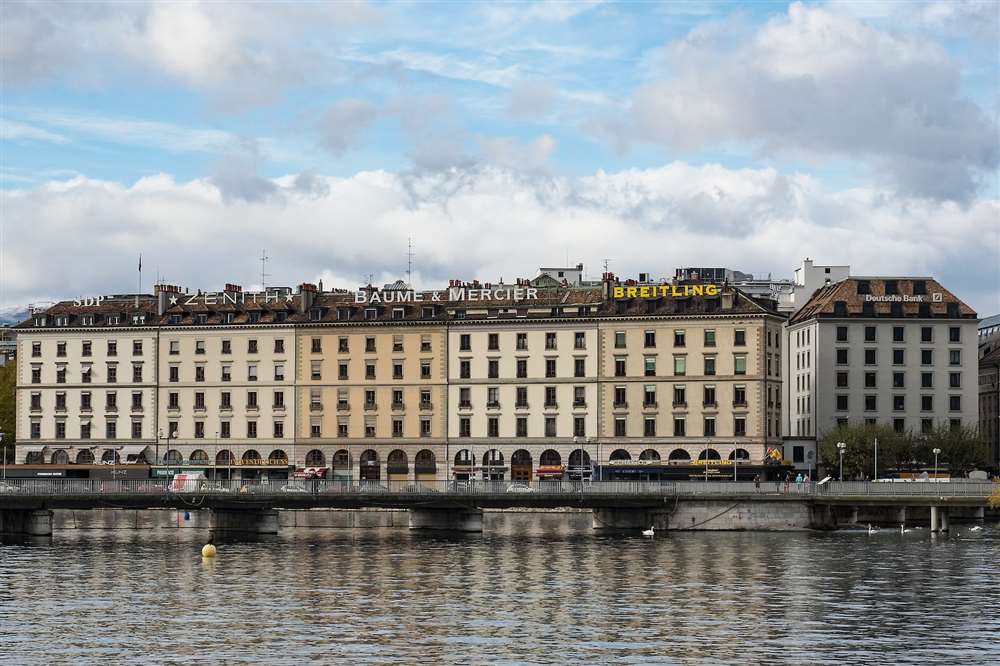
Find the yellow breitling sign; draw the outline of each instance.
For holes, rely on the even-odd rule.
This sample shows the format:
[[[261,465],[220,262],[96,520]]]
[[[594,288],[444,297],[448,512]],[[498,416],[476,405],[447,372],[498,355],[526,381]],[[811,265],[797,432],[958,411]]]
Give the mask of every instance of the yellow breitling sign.
[[[719,294],[720,289],[718,284],[684,284],[682,285],[652,285],[630,286],[625,287],[617,286],[613,288],[613,295],[614,299],[631,298],[649,298],[695,296],[715,296]]]

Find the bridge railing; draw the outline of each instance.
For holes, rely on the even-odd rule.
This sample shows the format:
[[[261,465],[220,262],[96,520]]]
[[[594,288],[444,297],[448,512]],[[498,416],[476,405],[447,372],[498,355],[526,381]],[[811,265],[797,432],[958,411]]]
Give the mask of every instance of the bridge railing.
[[[821,485],[814,483],[698,481],[499,481],[357,481],[317,479],[311,480],[201,480],[178,484],[169,479],[37,479],[7,479],[0,482],[0,498],[14,493],[32,495],[96,495],[181,494],[273,497],[294,494],[418,496],[432,498],[444,495],[477,497],[558,496],[577,494],[581,496],[660,497],[812,496],[828,498],[868,496],[879,497],[987,497],[998,488],[998,484],[962,481],[942,482],[831,482]]]

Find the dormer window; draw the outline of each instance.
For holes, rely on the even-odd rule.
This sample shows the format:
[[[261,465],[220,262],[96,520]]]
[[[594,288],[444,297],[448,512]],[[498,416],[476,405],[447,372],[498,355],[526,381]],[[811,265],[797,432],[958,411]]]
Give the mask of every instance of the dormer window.
[[[260,312],[254,311],[248,313],[249,324],[256,324],[260,322]]]
[[[578,312],[580,317],[581,316],[590,316],[591,312],[591,310],[590,306],[580,306]]]
[[[226,312],[224,318],[224,322],[227,324],[232,324],[234,321],[235,317],[235,313],[230,312]]]
[[[466,310],[464,309],[456,309],[454,312],[454,318],[457,319],[461,320],[466,318]]]
[[[494,308],[495,309],[488,309],[487,314],[488,318],[494,319],[498,318],[499,314],[498,310]]]
[[[926,295],[926,282],[923,280],[916,280],[912,282],[913,290],[913,295]]]
[[[59,315],[55,317],[55,325],[58,327],[65,327],[69,325],[69,315]]]
[[[208,317],[206,313],[200,313],[196,315],[196,323],[199,325],[203,325],[207,324]]]
[[[182,318],[180,314],[171,314],[168,319],[169,325],[180,325]]]
[[[433,318],[435,313],[434,312],[434,306],[423,306],[422,309],[422,318],[427,319]]]
[[[563,314],[563,308],[560,306],[556,306],[551,309],[551,316],[555,317],[562,316]]]
[[[400,320],[404,319],[405,312],[404,308],[399,307],[397,308],[393,308],[392,315],[392,320]]]
[[[275,313],[275,322],[285,322],[287,319],[287,312],[283,311],[279,311]]]
[[[517,308],[516,312],[516,316],[520,318],[526,318],[528,315],[528,309],[526,308]]]
[[[310,313],[310,321],[320,321],[322,318],[322,308],[311,308]]]
[[[144,325],[146,318],[144,314],[138,314],[132,316],[132,325]]]
[[[95,314],[85,314],[81,316],[81,324],[84,326],[93,326],[95,322]]]
[[[351,319],[352,312],[350,308],[338,308],[337,315],[338,320],[346,321]]]
[[[898,288],[898,284],[896,280],[884,280],[885,294],[888,295],[896,295],[899,293]]]
[[[947,316],[950,318],[959,318],[959,309],[958,304],[953,302],[949,302],[946,306],[947,310]]]
[[[844,317],[848,315],[847,309],[847,305],[845,301],[834,301],[834,315],[837,316]]]
[[[109,315],[107,318],[107,325],[120,325],[120,315]]]
[[[376,308],[365,308],[365,320],[373,320],[377,319],[378,313]]]
[[[42,327],[46,326],[47,321],[45,316],[43,315],[41,316],[37,316],[34,318],[35,326],[38,327]]]
[[[869,281],[865,280],[859,280],[857,283],[857,294],[862,295],[871,294]]]

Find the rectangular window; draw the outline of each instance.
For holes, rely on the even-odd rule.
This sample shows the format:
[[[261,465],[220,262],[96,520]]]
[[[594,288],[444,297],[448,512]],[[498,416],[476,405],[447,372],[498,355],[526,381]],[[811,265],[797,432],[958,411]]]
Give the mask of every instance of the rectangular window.
[[[284,340],[279,338],[274,340],[274,353],[279,354],[284,354]]]
[[[552,386],[545,386],[545,395],[544,406],[548,408],[552,408],[557,407],[556,394],[556,387]]]
[[[257,371],[257,364],[249,364],[247,370],[248,368],[248,381],[254,382],[257,381],[258,376]]]
[[[744,385],[734,385],[734,406],[747,406],[746,395],[746,390]]]
[[[686,340],[685,330],[681,329],[675,329],[674,332],[674,347],[684,347]]]
[[[673,356],[674,366],[674,376],[682,376],[686,375],[686,356]]]
[[[248,342],[248,353],[253,354],[258,353],[258,341],[255,339],[249,339]]]
[[[933,350],[929,349],[921,349],[921,364],[925,366],[933,365]]]
[[[961,350],[957,349],[949,350],[949,365],[953,366],[957,366],[961,365]]]
[[[623,357],[615,357],[615,370],[614,375],[617,377],[622,377],[626,376],[626,359]]]
[[[515,407],[519,408],[528,407],[528,394],[527,387],[519,386],[521,387],[516,387],[516,392]]]
[[[848,395],[844,394],[839,394],[835,396],[836,404],[836,411],[848,411]]]
[[[420,437],[431,437],[431,420],[428,418],[420,418]]]
[[[905,411],[905,395],[893,395],[893,411]]]
[[[143,367],[141,363],[133,363],[133,382],[143,382]]]
[[[257,421],[247,421],[247,438],[253,439],[257,437]]]
[[[133,340],[133,355],[138,356],[142,355],[143,351],[143,344],[142,340]]]
[[[736,416],[734,419],[734,435],[739,437],[746,436],[746,418],[743,416]]]
[[[746,346],[746,334],[745,329],[735,329],[734,334],[734,346]]]
[[[225,339],[221,341],[221,353],[227,355],[232,353],[231,342],[230,340],[225,340]]]
[[[471,363],[468,359],[460,360],[459,367],[460,369],[459,374],[460,378],[465,379],[471,378]]]
[[[716,356],[704,356],[704,374],[707,376],[714,376],[716,373]]]
[[[836,326],[836,342],[848,342],[848,326]]]
[[[491,351],[499,351],[499,333],[488,333],[488,343],[487,348]]]
[[[626,396],[626,388],[623,386],[615,386],[614,391],[613,406],[617,408],[627,407]]]
[[[876,342],[876,330],[877,330],[875,326],[864,326],[864,338],[865,342]]]
[[[349,353],[349,338],[346,336],[338,336],[338,353]]]
[[[716,434],[716,421],[715,417],[705,417],[703,424],[703,436],[708,437],[714,437]]]
[[[556,333],[552,332],[545,332],[545,350],[555,350],[557,347],[557,342]]]
[[[311,337],[311,353],[322,353],[322,337]]]
[[[836,388],[848,388],[848,372],[836,372]],[[873,373],[866,373],[866,379],[868,374],[875,374]]]
[[[961,331],[960,327],[949,327],[949,343],[957,343],[961,342]]]
[[[499,417],[489,417],[487,420],[487,437],[499,437]]]
[[[528,421],[527,417],[517,417],[516,422],[516,437],[528,437]]]
[[[644,347],[649,348],[656,348],[656,335],[655,331],[648,330],[644,332]]]
[[[675,385],[673,391],[673,406],[678,407],[686,407],[687,404],[686,399],[686,387],[682,385]]]
[[[282,409],[285,407],[284,396],[284,391],[273,391],[273,408],[278,409]]]
[[[220,395],[220,407],[223,409],[232,409],[231,392],[227,391],[223,391]]]
[[[274,381],[284,381],[284,364],[275,364],[274,369]]]
[[[392,349],[393,353],[400,353],[404,351],[403,342],[403,335],[394,335],[393,338]]]
[[[933,342],[933,327],[921,327],[921,343],[929,343]]]
[[[626,336],[624,331],[614,331],[614,347],[621,349],[626,347]]]
[[[933,395],[921,395],[921,411],[925,411],[928,412],[933,411]]]
[[[905,376],[903,372],[893,372],[893,388],[904,388],[905,382]]]
[[[432,347],[431,338],[429,335],[421,335],[420,350],[423,353],[428,353],[432,351]]]
[[[657,407],[656,389],[656,385],[644,385],[643,402],[643,407]]]
[[[576,358],[578,359],[574,359],[574,377],[586,377],[585,359],[581,358]]]
[[[836,365],[848,365],[848,349],[844,348],[836,348]]]
[[[674,417],[673,422],[673,432],[674,436],[685,436],[685,419],[682,417]]]
[[[905,365],[905,350],[897,348],[892,350],[893,352],[893,365]]]
[[[953,412],[961,411],[961,395],[950,395],[949,398],[949,410]]]
[[[524,351],[528,349],[527,340],[527,333],[516,333],[516,349],[520,351]]]
[[[877,388],[877,372],[866,372],[864,376],[864,384],[865,388]]]
[[[421,379],[429,379],[431,376],[431,362],[427,360],[422,360],[420,363],[420,375]]]
[[[471,351],[471,334],[461,334],[459,340],[460,341],[459,348],[460,351]]]
[[[734,356],[734,374],[739,375],[745,375],[747,370],[746,364],[747,358],[745,354],[739,354]]]
[[[866,348],[864,351],[864,361],[865,365],[877,365],[876,358],[876,349]]]
[[[703,406],[708,407],[713,407],[717,406],[716,397],[716,390],[714,385],[705,385],[703,388]]]
[[[117,356],[117,342],[112,340],[107,342],[107,356]]]
[[[365,379],[371,380],[376,378],[376,365],[374,361],[366,361],[365,366]]]
[[[257,393],[256,391],[247,391],[247,409],[258,409]]]
[[[871,394],[866,394],[864,397],[864,407],[865,411],[872,412],[877,411],[877,395]]]
[[[545,359],[545,376],[548,378],[552,378],[556,377],[556,359],[552,358],[547,358],[549,359]]]
[[[205,435],[205,431],[204,427],[205,425],[203,421],[196,421],[194,424],[194,437],[198,439],[203,439]]]
[[[338,380],[348,380],[349,375],[348,372],[348,362],[340,362],[338,365]],[[313,367],[312,379],[320,379],[320,374],[319,365]]]
[[[893,342],[904,342],[904,326],[894,326],[893,329],[893,337],[892,335]]]
[[[527,378],[527,359],[516,359],[516,378]]]
[[[949,388],[961,388],[961,372],[949,372]]]
[[[395,360],[393,363],[393,379],[404,379],[403,368],[403,362],[399,360]]]
[[[704,329],[704,347],[716,347],[716,335],[714,329]]]
[[[574,394],[573,403],[574,407],[581,407],[586,405],[585,394],[585,386],[575,386],[573,390],[574,390]]]
[[[623,417],[615,417],[615,437],[626,437],[626,419]]]
[[[655,417],[648,417],[644,419],[644,436],[648,437],[652,437],[656,436],[656,421]]]
[[[574,332],[574,349],[581,350],[586,348],[586,341],[585,332]]]
[[[544,426],[545,431],[544,433],[546,437],[557,437],[556,418],[551,416],[545,417]]]

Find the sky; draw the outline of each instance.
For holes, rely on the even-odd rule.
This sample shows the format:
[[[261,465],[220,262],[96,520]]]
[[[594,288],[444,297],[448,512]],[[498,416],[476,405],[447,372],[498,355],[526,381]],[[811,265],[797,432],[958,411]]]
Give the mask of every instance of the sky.
[[[3,2],[0,11],[0,311],[49,300],[135,291],[140,285],[147,292],[156,278],[193,289],[219,290],[227,281],[258,289],[264,250],[268,286],[316,282],[346,288],[407,278],[408,242],[412,243],[412,284],[435,289],[451,279],[494,281],[534,276],[538,266],[584,262],[587,277],[599,278],[604,262],[619,276],[669,276],[680,266],[719,266],[786,279],[806,256],[821,264],[849,264],[856,275],[934,276],[985,317],[1000,310],[1000,1],[963,2],[669,3],[572,2],[469,3]]]

